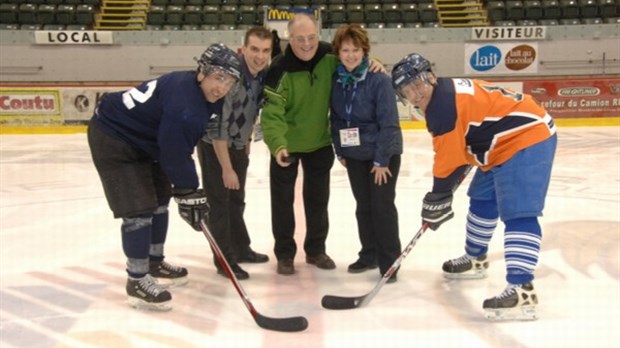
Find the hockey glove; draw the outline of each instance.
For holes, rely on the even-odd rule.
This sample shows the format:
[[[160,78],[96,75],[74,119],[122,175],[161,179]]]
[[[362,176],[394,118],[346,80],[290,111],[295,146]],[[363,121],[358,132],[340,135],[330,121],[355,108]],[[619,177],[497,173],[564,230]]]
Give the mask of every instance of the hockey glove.
[[[201,231],[200,221],[204,219],[206,220],[210,208],[203,190],[177,190],[173,193],[174,199],[178,206],[180,216],[197,231]]]
[[[427,224],[433,230],[437,230],[441,224],[451,219],[454,215],[451,207],[453,198],[452,192],[434,193],[429,191],[425,196],[423,201],[422,218],[422,222]]]

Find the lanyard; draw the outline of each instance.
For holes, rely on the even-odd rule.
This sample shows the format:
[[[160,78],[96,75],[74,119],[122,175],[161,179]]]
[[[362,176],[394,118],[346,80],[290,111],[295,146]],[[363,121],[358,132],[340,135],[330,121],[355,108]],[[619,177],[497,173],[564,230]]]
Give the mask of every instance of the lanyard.
[[[352,120],[352,112],[353,102],[356,94],[357,88],[357,83],[355,83],[352,88],[351,98],[349,99],[347,98],[347,94],[348,95],[346,86],[344,86],[343,93],[344,93],[345,105],[345,118],[347,122],[347,127],[350,127],[350,124]]]

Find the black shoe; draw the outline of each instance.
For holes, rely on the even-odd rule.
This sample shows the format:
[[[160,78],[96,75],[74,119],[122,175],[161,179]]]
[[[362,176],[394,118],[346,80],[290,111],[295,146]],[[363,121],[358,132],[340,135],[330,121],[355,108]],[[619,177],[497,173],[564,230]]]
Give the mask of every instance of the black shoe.
[[[248,248],[247,252],[244,253],[240,253],[237,258],[238,263],[265,263],[269,261],[269,257],[268,256],[264,254],[258,253]]]
[[[249,273],[244,270],[237,264],[229,265],[237,280],[242,280],[249,279]],[[223,268],[217,267],[217,273],[225,277],[228,277]]]
[[[360,273],[369,270],[376,269],[378,265],[368,265],[359,260],[358,260],[352,264],[351,263],[348,267],[348,272],[351,273]]]
[[[337,268],[334,262],[328,255],[324,254],[318,254],[320,255],[312,256],[307,256],[306,259],[306,263],[314,265],[321,269],[329,270]]]
[[[295,273],[295,271],[293,259],[281,259],[283,260],[278,260],[277,268],[277,272],[278,274],[287,275],[291,275]]]

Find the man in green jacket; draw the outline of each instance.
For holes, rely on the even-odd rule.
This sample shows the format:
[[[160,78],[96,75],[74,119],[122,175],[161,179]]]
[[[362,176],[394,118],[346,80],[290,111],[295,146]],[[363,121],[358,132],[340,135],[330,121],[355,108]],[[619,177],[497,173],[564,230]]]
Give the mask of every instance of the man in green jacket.
[[[333,269],[337,266],[326,253],[325,243],[328,232],[328,205],[330,189],[330,172],[334,159],[330,136],[328,114],[332,80],[338,61],[329,43],[319,41],[319,28],[313,16],[299,13],[288,22],[289,44],[284,53],[273,61],[267,75],[265,89],[266,102],[261,113],[261,125],[265,142],[271,151],[270,177],[272,229],[275,240],[274,252],[278,261],[277,272],[284,275],[295,274],[294,261],[297,248],[294,238],[295,223],[294,210],[294,190],[300,162],[304,173],[303,198],[306,221],[306,234],[304,244],[306,262],[322,269]]]

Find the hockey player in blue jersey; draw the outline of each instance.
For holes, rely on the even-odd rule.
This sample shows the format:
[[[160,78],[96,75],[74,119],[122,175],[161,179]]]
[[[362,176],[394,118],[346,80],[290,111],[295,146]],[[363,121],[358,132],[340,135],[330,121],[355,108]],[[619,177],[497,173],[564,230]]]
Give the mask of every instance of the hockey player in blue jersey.
[[[126,91],[106,94],[101,100],[90,123],[88,130],[88,140],[94,164],[100,176],[107,201],[115,217],[122,219],[121,234],[123,251],[126,257],[128,278],[126,288],[129,303],[132,307],[156,310],[171,310],[171,296],[166,287],[170,285],[181,285],[187,282],[187,269],[164,262],[164,247],[168,226],[168,205],[171,197],[175,198],[181,217],[195,229],[200,230],[199,223],[209,209],[204,192],[199,188],[199,182],[192,154],[197,143],[205,133],[209,119],[222,114],[223,98],[236,84],[240,77],[240,61],[235,52],[222,44],[213,44],[207,48],[198,60],[198,71],[184,71],[172,72],[141,84]]]

